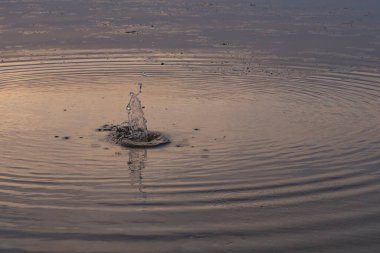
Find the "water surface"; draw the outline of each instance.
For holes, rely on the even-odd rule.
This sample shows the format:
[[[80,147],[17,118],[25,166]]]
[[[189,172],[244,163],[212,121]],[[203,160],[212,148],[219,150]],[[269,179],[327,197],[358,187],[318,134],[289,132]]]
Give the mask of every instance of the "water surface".
[[[233,6],[226,1],[211,3],[196,1],[190,3],[178,1],[171,10],[165,0],[153,8],[150,1],[124,3],[115,0],[97,16],[91,13],[102,5],[102,1],[84,4],[80,10],[72,0],[66,5],[40,1],[4,1],[0,7],[7,14],[28,10],[16,23],[15,16],[3,15],[0,20],[9,20],[0,27],[0,35],[33,30],[23,22],[29,19],[41,20],[53,34],[72,37],[70,41],[57,37],[57,44],[50,35],[25,39],[19,34],[1,39],[0,92],[0,252],[200,252],[375,252],[379,246],[380,226],[380,173],[380,73],[378,67],[377,19],[373,13],[379,5],[374,0],[360,6],[353,2],[333,1],[326,7],[322,4],[307,5],[302,1],[290,1],[286,4],[274,1],[252,3],[243,1]],[[137,82],[144,82],[144,91],[139,96],[144,106],[149,129],[167,133],[173,141],[169,146],[153,149],[126,149],[106,141],[105,134],[94,130],[105,123],[120,123],[127,119],[125,108],[131,91],[138,91]],[[145,16],[136,11],[135,21],[155,24],[150,35],[140,30],[138,34],[109,35],[115,44],[100,37],[89,39],[90,46],[82,46],[77,42],[93,28],[81,18],[90,16],[99,21],[107,19],[106,11],[117,10],[145,10]],[[74,21],[76,27],[89,28],[85,32],[74,35],[67,19],[59,18],[56,24],[37,15],[51,15],[44,9],[65,8],[62,12],[82,12]],[[249,35],[219,37],[217,28],[212,35],[207,26],[200,28],[193,23],[206,20],[222,21],[231,26],[230,33]],[[268,28],[276,27],[284,33],[299,35],[296,50],[292,50],[292,39]],[[351,25],[336,25],[348,17],[364,17]],[[115,31],[127,23],[119,19],[108,31]],[[179,13],[188,20],[178,24],[173,13]],[[331,44],[309,43],[313,36]],[[158,20],[169,29],[154,30]],[[314,19],[328,23],[327,32]],[[169,30],[176,39],[175,47],[170,43]],[[330,21],[324,18],[332,10],[336,11]],[[174,24],[188,29],[173,30]],[[260,9],[253,12],[248,11],[247,6]],[[236,9],[241,11],[240,18],[233,14]],[[224,22],[221,13],[230,15]],[[303,25],[304,29],[298,30],[294,24]]]

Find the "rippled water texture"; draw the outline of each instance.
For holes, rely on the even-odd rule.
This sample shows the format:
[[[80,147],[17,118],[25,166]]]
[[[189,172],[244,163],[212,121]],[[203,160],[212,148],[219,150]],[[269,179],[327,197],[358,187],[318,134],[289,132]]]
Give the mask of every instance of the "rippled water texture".
[[[272,249],[301,250],[306,248],[332,250],[338,243],[340,248],[370,248],[378,243],[379,179],[380,75],[375,73],[318,71],[308,75],[273,75],[257,70],[243,74],[220,64],[227,61],[235,68],[242,68],[240,59],[225,59],[218,54],[174,55],[156,55],[148,58],[146,54],[132,53],[82,56],[78,52],[66,55],[65,60],[46,55],[40,60],[11,62],[2,66],[0,111],[2,116],[0,146],[1,156],[1,226],[2,248],[11,245],[30,250],[34,249],[33,242],[41,240],[44,250],[61,245],[68,251],[83,249],[93,252],[121,251],[127,245],[138,250],[158,248],[163,252],[170,250],[192,251],[201,248],[205,250],[248,249],[268,250]],[[150,129],[162,131],[170,135],[174,143],[162,149],[146,150],[128,150],[106,142],[104,134],[93,131],[104,122],[122,122],[127,116],[125,109],[130,90],[139,89],[132,83],[143,80],[145,87],[141,95]]]
[[[380,75],[376,53],[369,49],[370,41],[365,41],[362,49],[343,48],[339,57],[330,52],[306,50],[292,57],[257,50],[258,44],[249,48],[242,39],[234,45],[220,45],[204,48],[200,45],[182,50],[176,49],[72,49],[76,42],[68,41],[69,46],[60,49],[28,50],[26,43],[23,50],[13,48],[1,52],[0,72],[0,252],[30,253],[43,252],[294,252],[376,252],[380,246]],[[140,95],[149,129],[167,134],[173,142],[161,148],[147,149],[127,149],[107,141],[107,133],[95,131],[99,126],[127,121],[126,107],[130,91],[138,92],[138,82],[143,82],[144,90]],[[348,28],[343,25],[331,39],[344,39]],[[273,13],[270,5],[264,5],[268,17]],[[11,36],[10,30],[0,25],[0,31]],[[275,33],[268,35],[272,44],[277,42]],[[339,9],[350,16],[358,14],[351,10]],[[18,10],[0,4],[0,10]],[[240,31],[235,24],[233,32],[247,31],[244,25]],[[211,10],[224,11],[217,5],[211,5]],[[204,41],[217,41],[218,36],[210,37]],[[173,17],[166,12],[158,12],[169,19]],[[183,6],[174,9],[186,10]]]

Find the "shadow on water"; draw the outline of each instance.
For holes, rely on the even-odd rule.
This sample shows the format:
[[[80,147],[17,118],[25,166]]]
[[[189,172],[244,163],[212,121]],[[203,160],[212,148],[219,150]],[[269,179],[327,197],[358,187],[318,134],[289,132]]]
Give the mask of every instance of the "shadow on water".
[[[138,189],[140,193],[141,193],[143,198],[146,198],[146,192],[144,192],[143,177],[143,173],[142,175],[143,170],[145,167],[145,163],[147,160],[147,150],[145,149],[130,149],[129,152],[128,169],[129,167],[131,181],[131,185],[138,185]]]

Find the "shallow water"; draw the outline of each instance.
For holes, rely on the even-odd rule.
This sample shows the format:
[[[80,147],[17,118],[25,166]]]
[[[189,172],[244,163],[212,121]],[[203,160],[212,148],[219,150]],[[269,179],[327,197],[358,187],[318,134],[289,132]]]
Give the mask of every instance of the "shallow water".
[[[10,62],[2,66],[0,111],[2,116],[0,147],[1,153],[1,234],[4,248],[11,245],[24,250],[50,250],[62,244],[64,251],[117,252],[128,246],[140,251],[158,248],[163,252],[170,250],[192,251],[200,248],[213,251],[230,249],[267,251],[278,249],[293,251],[308,249],[334,251],[338,241],[340,250],[351,249],[354,238],[358,249],[368,249],[377,246],[379,199],[379,172],[380,74],[364,72],[338,72],[316,70],[311,74],[272,75],[260,70],[242,74],[219,63],[228,61],[234,68],[239,68],[240,59],[225,59],[220,54],[166,55],[120,52],[87,56],[67,53],[64,61],[53,56],[44,56],[40,59]],[[141,97],[150,129],[162,131],[170,135],[173,141],[168,147],[149,150],[128,150],[106,142],[105,134],[94,131],[100,124],[121,122],[127,118],[125,106],[130,90],[138,89],[134,83],[142,80],[145,86]]]
[[[344,47],[338,56],[324,50],[305,51],[289,56],[258,49],[258,45],[247,47],[245,37],[231,45],[221,46],[197,45],[191,48],[173,49],[147,48],[133,48],[95,49],[70,49],[78,42],[70,42],[62,48],[34,50],[41,44],[23,45],[23,50],[12,48],[2,52],[0,83],[0,243],[1,252],[299,252],[376,252],[379,246],[380,226],[380,127],[380,77],[376,52],[370,51],[369,41],[363,41],[362,48],[356,47],[347,55]],[[144,82],[144,91],[139,96],[142,101],[149,128],[169,135],[172,143],[162,148],[150,149],[126,149],[108,142],[105,133],[94,130],[105,123],[117,124],[127,119],[125,108],[131,91],[138,91],[137,82]],[[272,5],[260,6],[256,7],[268,12],[258,12],[269,19],[273,9],[286,16],[290,9],[281,10],[282,6],[275,0]],[[353,33],[342,26],[337,34],[328,36],[340,40]],[[337,17],[361,15],[366,12],[339,9],[343,14]],[[30,2],[21,2],[36,9],[42,1]],[[218,5],[211,7],[218,11],[233,12]],[[188,8],[176,5],[169,13]],[[11,10],[12,0],[0,8]],[[232,31],[243,32],[247,27],[240,29],[232,25]],[[268,35],[270,41],[276,44],[276,36]],[[206,44],[217,39],[210,34]],[[204,5],[196,5],[195,10],[203,10]],[[376,25],[364,33],[377,30]],[[161,30],[152,35],[162,37]],[[262,28],[273,22],[266,20]]]

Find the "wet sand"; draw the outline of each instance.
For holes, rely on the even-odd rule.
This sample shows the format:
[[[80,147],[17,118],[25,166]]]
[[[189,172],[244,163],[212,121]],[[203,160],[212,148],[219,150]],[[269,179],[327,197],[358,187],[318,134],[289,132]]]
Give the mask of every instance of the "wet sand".
[[[380,4],[375,1],[297,1],[53,1],[1,1],[0,6],[0,206],[0,252],[244,252],[377,252],[380,233],[380,176],[380,54]],[[168,146],[152,149],[127,149],[107,141],[106,134],[95,130],[104,124],[117,124],[126,120],[129,92],[138,90],[137,82],[145,83],[141,98],[149,129],[166,133],[172,141]]]

